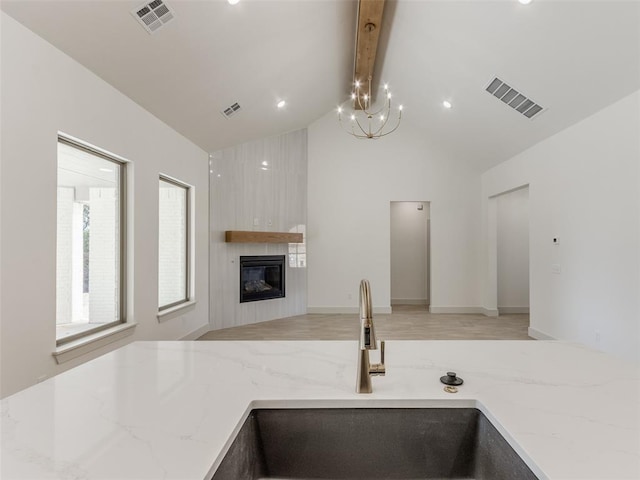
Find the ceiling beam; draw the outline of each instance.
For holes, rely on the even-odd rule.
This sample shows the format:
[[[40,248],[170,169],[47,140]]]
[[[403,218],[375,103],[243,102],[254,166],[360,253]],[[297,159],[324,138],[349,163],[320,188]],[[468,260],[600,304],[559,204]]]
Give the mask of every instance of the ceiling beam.
[[[356,52],[354,78],[354,83],[358,81],[366,87],[369,76],[373,77],[378,43],[382,24],[382,19],[385,0],[359,0],[358,15],[358,21],[356,41]],[[359,108],[358,102],[356,100],[354,107]],[[375,95],[374,91],[370,92]]]

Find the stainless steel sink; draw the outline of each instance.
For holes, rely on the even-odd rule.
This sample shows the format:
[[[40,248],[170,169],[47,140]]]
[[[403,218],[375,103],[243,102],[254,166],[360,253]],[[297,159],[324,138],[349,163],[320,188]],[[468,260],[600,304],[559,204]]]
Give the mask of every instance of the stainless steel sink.
[[[251,412],[214,475],[213,480],[296,479],[460,479],[522,480],[537,479],[530,469],[482,413],[474,408],[367,409],[258,409]]]

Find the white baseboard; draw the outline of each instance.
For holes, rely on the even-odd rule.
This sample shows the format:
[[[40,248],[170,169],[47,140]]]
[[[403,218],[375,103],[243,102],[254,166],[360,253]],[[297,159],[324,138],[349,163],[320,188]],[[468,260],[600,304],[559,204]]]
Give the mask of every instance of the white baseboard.
[[[484,307],[478,306],[429,306],[429,313],[440,314],[480,314],[491,317],[498,317],[498,309],[488,309]]]
[[[481,307],[461,306],[438,306],[430,305],[429,310],[430,313],[441,314],[464,314],[483,313]]]
[[[427,305],[428,301],[425,299],[391,299],[391,304],[392,306],[397,305]]]
[[[201,327],[180,338],[180,340],[186,341],[195,340],[212,330],[211,326],[207,323]]]
[[[499,310],[497,309],[490,309],[483,307],[481,313],[488,317],[498,317],[499,315]]]
[[[533,338],[537,340],[555,340],[557,339],[553,337],[542,332],[531,327],[529,327],[528,330],[528,335]]]
[[[529,307],[508,307],[500,306],[499,305],[498,310],[500,314],[526,314],[530,313],[530,311]]]
[[[307,314],[359,314],[359,307],[307,307]],[[373,306],[373,314],[391,314],[391,307],[379,307]]]

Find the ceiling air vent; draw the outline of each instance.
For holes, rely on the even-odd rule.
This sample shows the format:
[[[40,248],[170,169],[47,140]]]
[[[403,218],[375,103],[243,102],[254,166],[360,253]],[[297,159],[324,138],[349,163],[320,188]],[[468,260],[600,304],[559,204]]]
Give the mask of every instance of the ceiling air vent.
[[[502,101],[502,102],[528,118],[531,119],[543,110],[543,107],[528,98],[524,95],[496,77],[490,83],[486,88],[486,91]]]
[[[241,108],[239,104],[237,102],[227,108],[220,112],[228,119],[238,112]]]
[[[138,21],[148,33],[152,34],[174,18],[174,11],[162,0],[155,0],[149,3],[145,3],[132,10],[131,13]]]

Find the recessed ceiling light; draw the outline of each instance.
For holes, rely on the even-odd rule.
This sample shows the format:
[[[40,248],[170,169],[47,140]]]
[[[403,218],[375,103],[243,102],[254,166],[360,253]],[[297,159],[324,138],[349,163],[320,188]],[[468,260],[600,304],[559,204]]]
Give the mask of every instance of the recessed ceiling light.
[[[531,3],[532,0],[518,0],[519,3],[523,5],[527,5]]]
[[[230,5],[234,5],[238,4],[239,0],[227,0]]]
[[[262,165],[266,167],[267,165],[268,167],[268,163],[266,160],[262,162]]]
[[[452,104],[448,101],[446,100],[442,102],[443,106],[448,109],[450,109],[452,108]]]
[[[286,104],[287,103],[283,100],[282,100],[277,103],[277,107],[281,109],[282,107],[283,109]]]

